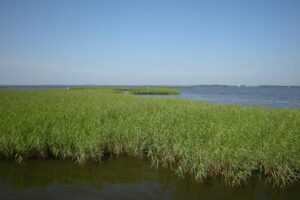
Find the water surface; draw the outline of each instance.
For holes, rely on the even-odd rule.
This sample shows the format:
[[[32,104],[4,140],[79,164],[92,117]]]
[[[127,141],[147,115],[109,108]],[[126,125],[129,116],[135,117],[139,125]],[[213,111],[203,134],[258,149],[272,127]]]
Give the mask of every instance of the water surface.
[[[181,91],[181,95],[143,95],[143,97],[158,98],[179,98],[193,100],[201,100],[216,104],[233,104],[245,106],[284,108],[300,108],[300,87],[288,87],[284,86],[280,87],[276,86],[245,87],[245,86],[240,87],[234,86],[194,86],[192,87],[177,87],[177,89]]]
[[[254,87],[214,86],[200,86],[196,87],[186,88],[181,88],[182,93],[182,97],[186,99],[196,99],[205,100],[213,103],[222,104],[237,104],[249,106],[277,107],[292,108],[300,108],[300,87],[289,87],[267,86]]]
[[[88,163],[84,165],[77,165],[71,161],[51,160],[36,160],[28,161],[22,165],[15,164],[14,162],[0,162],[0,199],[4,200],[7,199],[205,199],[209,200],[216,199],[229,199],[233,200],[238,199],[262,199],[266,200],[271,199],[297,199],[300,195],[299,184],[284,190],[275,188],[270,185],[258,180],[250,180],[248,185],[240,187],[232,188],[227,186],[220,180],[213,180],[207,181],[203,184],[198,183],[189,178],[181,179],[170,170],[165,168],[158,168],[151,166],[149,161],[125,157],[105,161],[101,164],[97,163]]]

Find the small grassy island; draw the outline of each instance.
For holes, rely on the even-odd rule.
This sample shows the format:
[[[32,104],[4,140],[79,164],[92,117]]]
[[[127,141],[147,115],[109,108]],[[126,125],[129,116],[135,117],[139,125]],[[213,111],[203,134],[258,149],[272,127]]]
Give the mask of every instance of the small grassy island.
[[[229,185],[239,185],[245,182],[252,176],[258,176],[279,186],[284,186],[300,179],[300,109],[251,108],[234,105],[214,105],[204,102],[175,99],[141,98],[130,94],[177,94],[178,91],[172,89],[150,88],[128,89],[128,94],[124,94],[122,89],[100,89],[85,89],[25,91],[0,91],[0,155],[2,159],[15,159],[18,163],[30,158],[43,158],[54,157],[60,159],[72,159],[80,164],[89,160],[100,161],[104,155],[125,155],[148,158],[156,165],[163,165],[172,169],[180,176],[191,175],[197,180],[202,181],[206,178],[224,178]]]
[[[139,95],[179,95],[180,93],[177,89],[169,88],[132,88],[128,89],[129,93]]]
[[[102,91],[115,92],[124,92],[126,91],[131,94],[140,95],[179,95],[180,93],[180,91],[176,89],[172,88],[156,87],[149,87],[131,88],[113,87],[72,87],[69,89],[97,89]]]

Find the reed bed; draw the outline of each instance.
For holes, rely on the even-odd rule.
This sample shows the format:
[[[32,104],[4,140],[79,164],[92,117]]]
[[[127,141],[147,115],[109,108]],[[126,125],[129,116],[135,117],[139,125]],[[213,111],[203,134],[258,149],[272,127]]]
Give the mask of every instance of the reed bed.
[[[120,87],[116,87],[100,86],[83,86],[79,87],[75,86],[72,86],[68,89],[73,90],[99,90],[103,92],[116,93],[122,93],[128,89]]]
[[[140,95],[176,95],[180,94],[180,91],[174,88],[156,87],[133,87],[129,88],[125,87],[118,87],[100,86],[94,86],[78,87],[74,86],[69,89],[83,90],[84,89],[94,89],[111,92],[124,93],[125,91],[131,94]]]
[[[252,176],[258,176],[279,186],[285,186],[299,180],[300,176],[300,110],[240,107],[235,105],[213,105],[208,103],[175,99],[147,99],[128,94],[118,93],[113,90],[100,90],[87,89],[81,90],[13,91],[0,91],[0,155],[2,159],[15,159],[18,163],[30,158],[43,158],[54,157],[60,159],[72,159],[80,164],[89,160],[101,161],[104,155],[121,155],[125,154],[138,157],[147,157],[156,165],[163,165],[171,168],[180,176],[192,175],[198,182],[213,177],[225,179],[228,184],[233,186],[243,184]]]
[[[129,88],[128,91],[129,93],[139,95],[176,95],[180,94],[180,91],[176,89],[172,88],[165,88],[161,87],[155,88],[151,87],[149,88]]]

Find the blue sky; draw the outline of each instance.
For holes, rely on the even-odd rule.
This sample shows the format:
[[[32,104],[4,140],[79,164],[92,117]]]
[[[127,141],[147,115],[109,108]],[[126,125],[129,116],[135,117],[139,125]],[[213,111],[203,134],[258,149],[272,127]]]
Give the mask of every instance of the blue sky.
[[[235,0],[209,0],[199,1],[184,0],[180,1],[148,0],[110,0],[84,1],[40,0],[30,1],[0,0],[0,84],[154,84],[236,84],[259,85],[265,84],[286,85],[300,85],[300,1],[278,0]]]

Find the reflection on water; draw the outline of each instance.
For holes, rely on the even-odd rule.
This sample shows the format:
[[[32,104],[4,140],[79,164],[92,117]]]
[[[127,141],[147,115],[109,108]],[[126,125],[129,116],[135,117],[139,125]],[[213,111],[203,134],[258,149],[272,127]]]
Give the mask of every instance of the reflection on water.
[[[19,165],[12,162],[2,161],[0,164],[0,199],[100,199],[200,199],[297,199],[300,195],[300,185],[298,184],[285,190],[279,189],[275,189],[270,185],[258,180],[249,181],[249,184],[242,187],[231,188],[224,185],[223,181],[217,180],[210,180],[203,184],[197,183],[189,178],[183,180],[178,178],[172,171],[164,168],[153,168],[148,161],[123,157],[112,159],[101,164],[95,163],[88,163],[84,165],[79,165],[75,164],[71,161],[49,160],[36,160],[28,161],[23,165]]]

